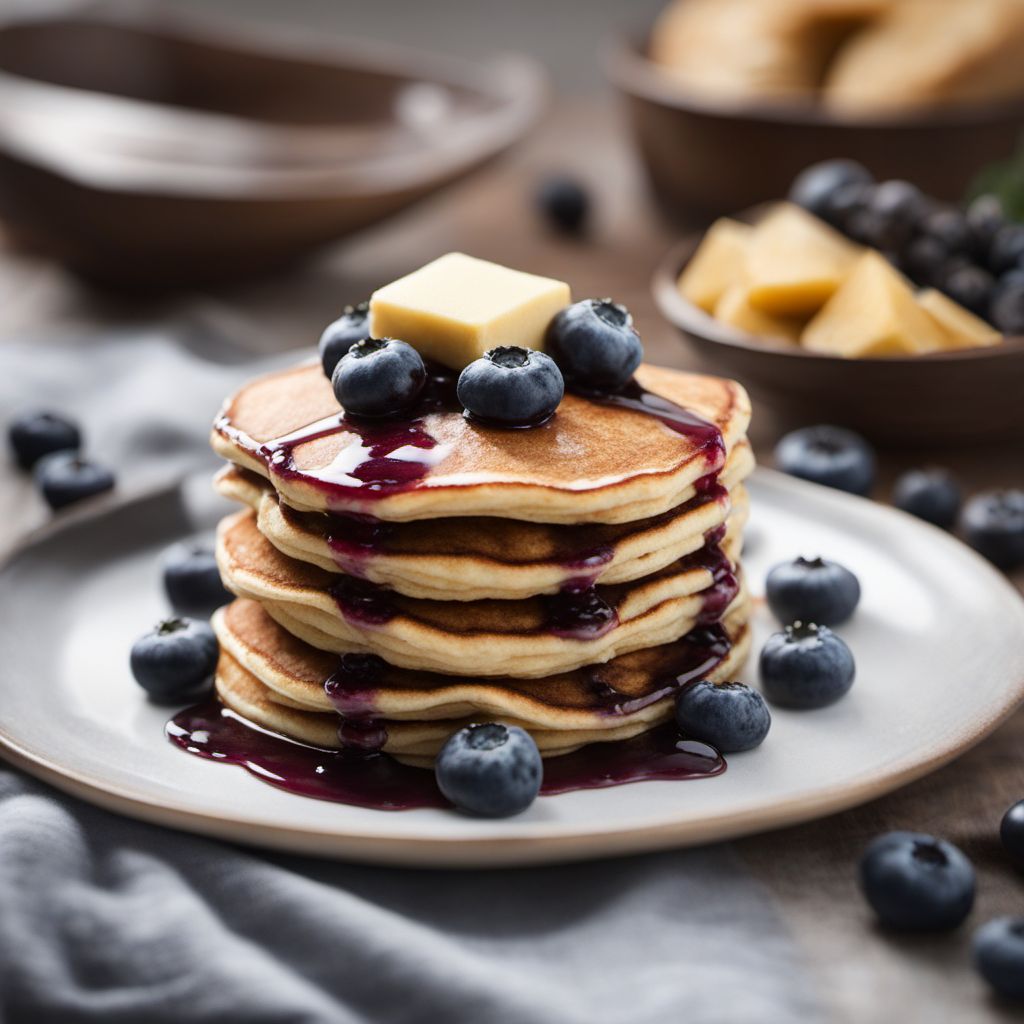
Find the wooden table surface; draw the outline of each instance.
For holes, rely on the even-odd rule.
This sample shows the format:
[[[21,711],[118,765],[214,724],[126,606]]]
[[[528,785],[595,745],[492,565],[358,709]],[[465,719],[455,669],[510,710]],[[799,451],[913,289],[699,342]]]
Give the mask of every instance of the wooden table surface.
[[[81,289],[55,268],[12,253],[0,254],[0,337],[152,321],[183,310],[261,352],[312,344],[320,329],[345,303],[363,298],[376,286],[446,251],[457,250],[571,281],[575,295],[610,295],[632,309],[651,361],[679,367],[694,365],[690,354],[656,311],[648,289],[654,266],[679,231],[660,222],[647,200],[618,112],[606,97],[559,107],[520,150],[482,175],[283,279],[159,302],[122,302]],[[891,1013],[903,1019],[941,1021],[1011,1019],[1011,1014],[991,1001],[968,964],[971,927],[998,913],[1024,913],[1024,877],[1011,871],[997,843],[998,822],[1005,809],[1024,794],[1024,715],[1018,713],[1006,726],[954,764],[886,798],[815,823],[741,841],[737,846],[753,871],[778,900],[788,924],[815,969],[821,998],[835,1020],[873,1021]],[[855,867],[861,850],[877,833],[894,828],[929,831],[954,841],[971,856],[979,873],[978,902],[968,926],[952,936],[895,940],[875,928],[855,886]],[[968,490],[1024,484],[1024,454],[1020,444],[989,450],[882,453],[882,478],[876,496],[883,499],[894,474],[916,464],[936,462],[954,469]],[[549,170],[571,170],[591,185],[596,201],[595,231],[585,243],[560,239],[545,231],[532,212],[529,188]],[[5,482],[0,489],[0,512],[9,524],[28,527],[45,515],[24,489]],[[752,436],[761,461],[767,462],[781,423],[756,404]],[[751,941],[772,942],[772,935],[751,935]]]

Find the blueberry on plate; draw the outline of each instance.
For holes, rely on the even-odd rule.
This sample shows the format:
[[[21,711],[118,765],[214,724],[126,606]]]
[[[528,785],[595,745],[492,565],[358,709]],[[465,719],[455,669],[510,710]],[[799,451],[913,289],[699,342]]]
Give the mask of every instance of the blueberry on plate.
[[[879,836],[869,845],[860,862],[860,881],[862,892],[883,925],[892,929],[910,931],[939,931],[953,929],[962,923],[972,909],[975,893],[975,872],[970,860],[953,844],[926,834],[895,831]]]
[[[469,725],[453,734],[439,753],[435,767],[437,783],[444,796],[461,812],[483,817],[506,817],[520,813],[531,805],[539,793],[543,772],[541,755],[533,738],[521,728],[497,723]]]
[[[879,249],[890,250],[901,250],[909,241],[929,210],[927,200],[919,188],[910,182],[899,180],[889,180],[876,185],[873,190],[867,208],[871,226],[870,236],[864,240]]]
[[[872,184],[851,182],[837,187],[824,202],[819,216],[839,231],[850,234],[852,225],[856,223],[857,218],[862,217],[870,199],[872,188]]]
[[[58,414],[45,411],[30,411],[17,416],[9,425],[9,441],[18,465],[23,469],[30,470],[45,456],[62,451],[77,450],[81,447],[82,439],[80,428],[71,420]]]
[[[845,642],[827,627],[796,622],[769,637],[761,651],[759,666],[762,687],[767,697],[773,704],[794,709],[816,709],[832,704],[848,692],[854,680],[855,666],[852,654]]]
[[[786,625],[795,621],[812,622],[827,626],[839,625],[851,617],[858,604],[861,592],[858,579],[851,571],[838,563],[819,558],[807,559],[799,557],[793,561],[779,564],[772,568],[767,576],[766,595],[769,607],[779,621]]]
[[[962,500],[960,488],[949,471],[937,468],[911,470],[901,475],[895,482],[891,502],[899,509],[942,528],[949,529],[955,524]]]
[[[922,220],[921,225],[923,236],[935,239],[950,253],[962,253],[968,256],[972,250],[972,232],[966,216],[962,211],[952,206],[941,206],[926,214]]]
[[[992,240],[989,252],[988,265],[994,274],[999,275],[1021,266],[1024,261],[1024,224],[1009,224],[999,229]]]
[[[972,235],[972,252],[975,257],[983,262],[987,259],[995,236],[1007,223],[1002,204],[997,196],[989,194],[979,196],[971,202],[966,211],[966,219]]]
[[[464,368],[457,382],[457,398],[471,418],[481,423],[504,427],[527,427],[541,425],[555,412],[564,394],[564,382],[559,368],[549,356],[536,350],[515,346],[494,348]]]
[[[1013,569],[1024,562],[1024,490],[1009,489],[984,492],[974,496],[965,504],[961,517],[961,527],[969,544],[998,567],[1008,570]]]
[[[776,467],[782,471],[797,477],[859,495],[867,495],[874,482],[876,461],[873,449],[860,435],[841,427],[829,425],[819,425],[799,429],[784,435],[777,444],[774,452]]]
[[[207,616],[215,609],[231,601],[233,596],[223,585],[213,550],[205,545],[184,541],[169,547],[163,556],[163,584],[174,612],[201,617]]]
[[[988,271],[973,265],[959,267],[945,275],[942,281],[942,288],[949,297],[978,316],[987,317],[996,283],[992,275]]]
[[[340,317],[325,328],[319,340],[318,351],[326,377],[331,380],[337,364],[356,342],[369,337],[369,303],[365,301],[353,306],[346,307]]]
[[[873,184],[873,176],[864,166],[850,159],[831,159],[808,166],[793,181],[788,198],[817,216],[832,222],[835,210],[832,204],[837,192],[849,186],[863,186]]]
[[[586,189],[575,179],[565,176],[553,176],[541,182],[536,192],[535,200],[538,209],[543,217],[555,230],[572,235],[580,234],[585,228],[590,209],[590,198]]]
[[[1024,917],[1003,916],[989,921],[977,929],[972,940],[972,953],[976,969],[997,995],[1005,999],[1024,1000]]]
[[[950,251],[940,239],[929,235],[920,235],[909,243],[904,251],[903,260],[907,272],[916,283],[929,285],[937,283],[950,256]]]
[[[994,290],[990,310],[990,319],[994,326],[1004,334],[1013,336],[1024,334],[1024,271],[1017,269],[1004,274],[998,281]]]
[[[157,702],[178,702],[193,699],[207,690],[218,661],[218,644],[215,634],[208,623],[181,617],[162,620],[153,630],[136,640],[131,649],[130,664],[132,673],[137,683]]]
[[[43,457],[34,467],[34,479],[45,500],[53,510],[57,510],[89,497],[111,490],[115,484],[115,479],[111,471],[99,464],[80,455],[75,451],[59,451]]]
[[[1000,837],[1002,845],[1013,863],[1019,868],[1024,869],[1024,800],[1020,800],[1010,807],[1003,816],[1000,826]]]
[[[765,701],[758,692],[739,682],[725,682],[718,684],[705,679],[688,685],[677,694],[675,701],[675,719],[682,733],[686,736],[710,744],[723,753],[739,752],[754,748],[763,741],[771,726],[771,716]]]
[[[398,339],[359,339],[340,359],[332,375],[332,385],[335,396],[346,413],[357,416],[384,417],[398,414],[412,406],[422,391],[426,380],[426,368],[420,355],[413,347]]]
[[[547,329],[545,348],[560,368],[567,383],[586,389],[615,391],[623,387],[630,379],[642,360],[643,350],[639,335],[633,326],[632,316],[625,307],[607,299],[586,299],[566,307],[555,316]]]

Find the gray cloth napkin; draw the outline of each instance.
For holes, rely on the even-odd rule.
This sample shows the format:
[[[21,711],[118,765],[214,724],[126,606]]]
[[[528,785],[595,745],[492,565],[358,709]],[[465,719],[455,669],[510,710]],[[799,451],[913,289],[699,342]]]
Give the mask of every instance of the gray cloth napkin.
[[[590,864],[488,872],[417,872],[320,861],[249,850],[129,821],[94,809],[0,764],[0,1022],[347,1022],[539,1024],[735,1024],[819,1020],[812,979],[771,900],[727,846]],[[287,357],[243,365],[230,343],[172,325],[162,330],[4,345],[0,352],[0,414],[28,404],[65,408],[83,419],[91,452],[117,468],[124,495],[212,461],[205,444],[210,421],[222,397],[247,376]],[[29,492],[6,487],[7,504]]]

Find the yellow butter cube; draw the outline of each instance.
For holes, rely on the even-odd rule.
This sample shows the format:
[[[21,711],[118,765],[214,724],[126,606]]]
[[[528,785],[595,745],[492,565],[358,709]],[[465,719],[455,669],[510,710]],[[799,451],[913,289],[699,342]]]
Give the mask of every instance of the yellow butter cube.
[[[569,286],[563,282],[514,270],[459,253],[449,253],[374,292],[370,301],[370,331],[373,338],[394,337],[414,346],[424,356],[459,370],[496,346],[514,345],[543,350],[545,332],[552,318],[571,301]]]
[[[747,246],[746,270],[750,304],[776,316],[810,316],[819,310],[845,280],[862,250],[818,218],[792,203],[779,203],[757,224]]]
[[[718,220],[709,228],[695,253],[679,278],[677,286],[682,296],[705,311],[712,312],[719,300],[729,287],[742,281],[745,274],[745,253],[748,240],[753,230],[751,226],[726,218]]]
[[[952,349],[990,346],[999,343],[1002,339],[1002,333],[937,289],[925,289],[917,295],[918,304],[934,318],[945,332],[947,339],[947,348]]]
[[[911,355],[939,351],[947,347],[945,332],[932,315],[920,307],[910,283],[877,251],[867,250],[844,283],[806,328],[801,338],[802,345],[809,350],[844,357],[877,357]]]

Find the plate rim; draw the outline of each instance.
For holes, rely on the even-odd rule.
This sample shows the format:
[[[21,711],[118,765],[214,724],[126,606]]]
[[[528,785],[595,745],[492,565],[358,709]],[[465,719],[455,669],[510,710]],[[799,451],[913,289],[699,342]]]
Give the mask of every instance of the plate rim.
[[[755,799],[721,813],[705,814],[699,819],[583,829],[574,824],[545,836],[399,836],[370,829],[331,831],[300,825],[276,825],[258,817],[198,810],[175,798],[158,802],[150,795],[90,773],[69,770],[52,758],[26,747],[12,735],[8,724],[0,721],[0,754],[11,763],[60,790],[107,810],[147,822],[251,846],[385,865],[428,868],[496,868],[533,864],[575,862],[695,845],[780,829],[840,812],[899,789],[958,758],[1003,724],[1024,701],[1024,674],[963,729],[923,759],[904,754],[878,779],[861,772],[837,790],[834,784],[771,805],[759,805]],[[992,587],[1003,590],[1024,620],[1024,598],[1004,575],[951,534],[872,500],[841,493],[759,466],[754,479],[773,489],[813,495],[814,499],[847,508],[851,503],[869,516],[896,517],[932,534],[934,541],[955,547],[959,556],[973,561]],[[0,575],[31,549],[69,530],[88,524],[164,491],[178,491],[179,483],[125,496],[119,501],[99,500],[30,532],[8,547],[0,563]]]

